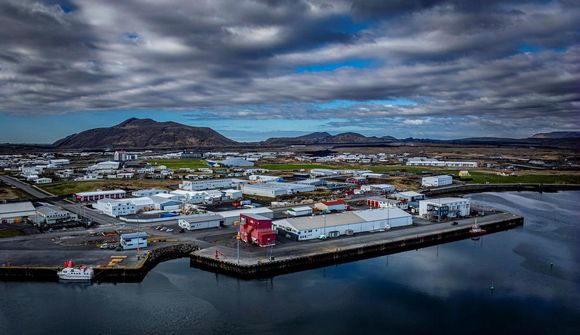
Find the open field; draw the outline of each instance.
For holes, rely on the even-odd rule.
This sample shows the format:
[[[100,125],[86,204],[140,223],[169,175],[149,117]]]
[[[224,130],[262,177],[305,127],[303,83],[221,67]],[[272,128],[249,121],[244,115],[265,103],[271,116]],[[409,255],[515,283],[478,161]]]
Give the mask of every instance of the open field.
[[[279,164],[258,164],[258,167],[270,170],[290,170],[313,169],[348,169],[349,167],[345,165],[329,165],[325,164],[307,163],[302,164],[300,163],[292,163],[288,164],[283,163]]]
[[[563,175],[547,174],[506,176],[497,176],[499,175],[480,172],[471,172],[472,183],[477,183],[481,184],[488,183],[531,183],[554,184],[580,184],[580,176],[576,175]]]
[[[0,183],[0,201],[4,200],[25,199],[30,199],[30,196],[24,192],[16,188],[7,185],[1,182]]]
[[[147,160],[148,163],[152,164],[165,165],[168,169],[190,168],[194,169],[197,168],[206,168],[208,167],[207,163],[203,160],[199,159],[161,159],[157,160]]]
[[[98,189],[103,189],[103,190],[120,188],[127,190],[133,190],[156,187],[165,188],[178,185],[181,181],[177,180],[139,179],[141,180],[126,179],[124,180],[109,180],[87,181],[70,181],[43,185],[41,188],[55,195],[68,195],[80,192],[92,191]]]

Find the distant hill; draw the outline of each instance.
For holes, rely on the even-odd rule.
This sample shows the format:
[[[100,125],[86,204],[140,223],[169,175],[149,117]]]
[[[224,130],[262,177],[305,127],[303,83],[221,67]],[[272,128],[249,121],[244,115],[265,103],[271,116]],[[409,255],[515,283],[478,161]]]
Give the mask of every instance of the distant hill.
[[[229,146],[239,144],[236,142],[227,138],[210,128],[204,127],[194,127],[181,124],[174,122],[158,122],[151,119],[144,119],[132,118],[112,127],[91,129],[80,133],[71,135],[55,142],[53,145],[59,148],[82,149],[111,148],[173,148],[197,146]]]
[[[326,132],[316,132],[309,134],[296,137],[292,137],[270,138],[262,142],[264,145],[304,145],[327,144],[364,144],[377,143],[390,142],[394,140],[394,138],[386,136],[382,138],[374,137],[368,137],[357,133],[351,132],[341,133],[336,135],[332,135]]]
[[[529,138],[536,139],[569,139],[580,138],[580,132],[576,131],[572,131],[570,132],[559,132],[539,133],[534,135]]]

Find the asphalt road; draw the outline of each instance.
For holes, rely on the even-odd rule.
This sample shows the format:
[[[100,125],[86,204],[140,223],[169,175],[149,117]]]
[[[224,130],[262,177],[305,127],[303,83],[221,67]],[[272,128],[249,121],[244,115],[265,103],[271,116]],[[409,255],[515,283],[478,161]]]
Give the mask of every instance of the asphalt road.
[[[71,203],[64,200],[56,199],[53,196],[41,191],[27,183],[21,181],[15,178],[7,176],[0,176],[0,180],[29,194],[39,200],[43,200],[54,205],[59,206],[71,212],[76,213],[79,217],[84,218],[101,225],[115,225],[123,223],[120,220],[100,213],[92,209],[84,207],[78,204]]]
[[[47,198],[52,197],[52,196],[37,189],[26,183],[14,178],[8,176],[0,175],[0,180],[7,184],[18,188],[28,194],[38,199],[43,199]]]

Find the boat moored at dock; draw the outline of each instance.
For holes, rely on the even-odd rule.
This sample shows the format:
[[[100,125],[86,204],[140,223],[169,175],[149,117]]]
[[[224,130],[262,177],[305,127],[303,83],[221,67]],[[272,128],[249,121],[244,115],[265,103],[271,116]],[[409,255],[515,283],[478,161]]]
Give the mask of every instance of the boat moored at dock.
[[[80,266],[75,268],[73,262],[69,260],[64,263],[65,267],[61,270],[57,272],[59,279],[65,281],[91,281],[94,276],[94,271],[92,267]]]

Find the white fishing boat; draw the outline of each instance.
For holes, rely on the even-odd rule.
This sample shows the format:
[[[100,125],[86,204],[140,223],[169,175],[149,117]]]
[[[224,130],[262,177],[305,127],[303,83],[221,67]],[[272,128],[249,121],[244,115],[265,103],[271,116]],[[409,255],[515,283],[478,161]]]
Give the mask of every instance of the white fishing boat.
[[[75,268],[72,261],[65,262],[65,266],[62,270],[57,272],[59,279],[66,281],[91,281],[94,276],[94,271],[92,267],[82,266]]]

